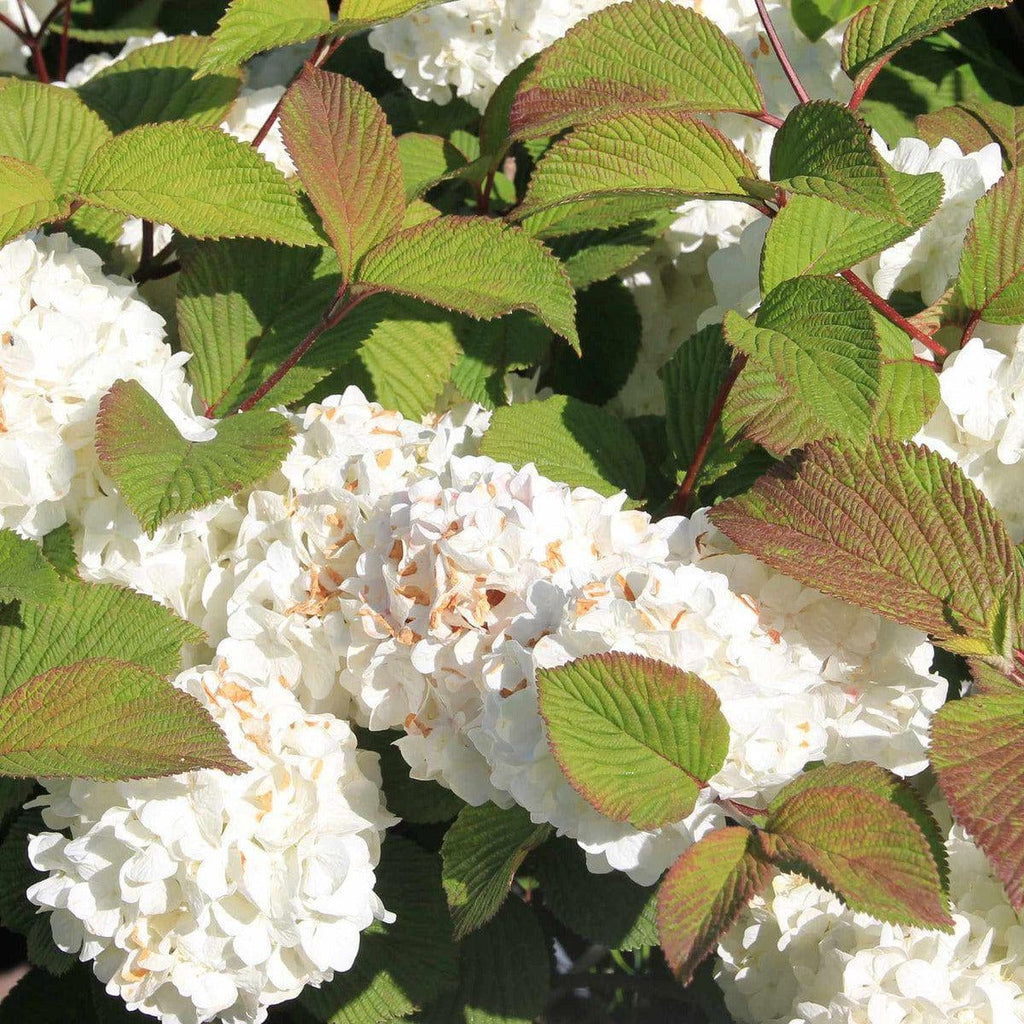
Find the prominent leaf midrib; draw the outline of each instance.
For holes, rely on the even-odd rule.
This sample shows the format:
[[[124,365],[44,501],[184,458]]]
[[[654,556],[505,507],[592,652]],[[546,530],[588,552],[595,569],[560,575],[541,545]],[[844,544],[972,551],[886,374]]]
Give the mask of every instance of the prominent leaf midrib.
[[[587,702],[585,691],[581,693],[576,682],[568,683],[573,677],[568,674],[565,678],[566,690],[571,685],[576,689],[572,695],[577,702],[592,712],[616,732],[623,734],[630,740],[635,748],[662,761],[667,768],[683,774],[700,789],[707,785],[707,780],[703,780],[673,759],[668,753],[662,753],[645,742],[642,735],[636,735],[621,719],[632,718],[632,724],[638,727],[643,717],[642,712],[625,691],[619,691],[629,713],[624,714],[624,706],[616,702],[612,692],[606,689],[592,690],[597,705]],[[671,741],[675,739],[674,733],[669,724],[670,715],[667,710],[664,716],[651,716],[649,720],[659,734],[659,740],[667,739]],[[585,732],[575,740],[584,745],[590,744],[593,750],[601,750]],[[610,711],[614,711],[620,721],[613,721]],[[602,696],[607,696],[607,705],[602,700]],[[679,755],[680,751],[676,748],[672,753]],[[642,729],[637,728],[635,732],[642,733]],[[691,734],[694,727],[691,723],[690,728]],[[647,693],[649,699],[654,695]]]

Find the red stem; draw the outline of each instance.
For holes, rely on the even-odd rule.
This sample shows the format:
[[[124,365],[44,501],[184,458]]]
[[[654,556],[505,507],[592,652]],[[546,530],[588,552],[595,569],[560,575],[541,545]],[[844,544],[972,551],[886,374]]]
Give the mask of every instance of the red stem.
[[[34,37],[37,41],[41,42],[53,21],[62,10],[70,13],[70,0],[60,0],[47,14],[43,19]]]
[[[322,334],[336,326],[351,310],[371,296],[378,293],[379,289],[371,288],[350,299],[347,303],[343,302],[347,289],[347,283],[343,283],[336,294],[335,300],[319,321],[274,373],[255,390],[252,395],[240,404],[235,412],[248,412],[272,390],[312,347]],[[207,410],[207,416],[211,416],[211,411]]]
[[[154,225],[152,221],[148,220],[143,220],[142,225],[142,239],[141,243],[140,268],[152,262],[154,257]]]
[[[863,78],[855,88],[847,107],[852,111],[856,111],[859,107],[864,97],[877,75],[888,62],[888,58],[882,61],[870,72]]]
[[[963,330],[960,345],[961,349],[970,341],[974,331],[982,317],[982,311],[977,311],[972,313],[968,321]]]
[[[760,112],[749,116],[772,127],[779,128],[785,123],[783,119],[764,110]]]
[[[949,354],[943,346],[904,317],[863,281],[851,270],[843,270],[840,275],[851,285],[879,312],[913,338],[922,344],[941,360]]]
[[[44,58],[41,45],[38,40],[32,40],[29,43],[38,78],[44,84],[50,84],[51,80]]]
[[[807,103],[810,98],[789,58],[779,37],[769,14],[764,0],[755,0],[759,15],[762,23],[777,57],[800,103]]]
[[[688,514],[698,474],[705,460],[730,392],[747,361],[746,353],[737,353],[722,383],[705,425],[705,429],[685,477],[676,494],[671,507],[672,513],[684,515]]]
[[[0,25],[6,26],[10,31],[14,33],[23,44],[28,45],[31,41],[31,36],[18,27],[7,15],[0,14]]]
[[[270,114],[253,139],[251,143],[252,148],[257,149],[265,140],[280,114],[288,89],[286,88],[285,92],[272,110]],[[339,39],[329,44],[326,36],[322,36],[318,41],[307,63],[315,67],[328,58],[337,48],[343,40]],[[293,78],[292,82],[301,74],[301,68]]]
[[[58,71],[58,80],[62,81],[66,80],[68,65],[68,57],[71,21],[71,1],[67,0],[64,10],[59,56]]]

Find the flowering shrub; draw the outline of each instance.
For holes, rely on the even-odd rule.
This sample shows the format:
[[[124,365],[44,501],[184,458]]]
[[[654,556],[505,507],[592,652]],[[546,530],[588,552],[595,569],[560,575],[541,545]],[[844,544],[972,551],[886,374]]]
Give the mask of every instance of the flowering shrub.
[[[792,0],[452,0],[233,0],[229,3],[0,0],[0,470],[0,925],[22,935],[31,969],[0,1007],[0,1021],[349,1024],[679,1020],[760,1024],[1002,1024],[1024,1020],[1024,477],[1024,188],[1020,168],[1024,79],[1010,62],[962,42],[983,29],[976,0]]]

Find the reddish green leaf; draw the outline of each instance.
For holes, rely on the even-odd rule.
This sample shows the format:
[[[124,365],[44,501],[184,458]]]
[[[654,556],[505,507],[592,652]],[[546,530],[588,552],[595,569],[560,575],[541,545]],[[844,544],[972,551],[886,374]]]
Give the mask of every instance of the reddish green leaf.
[[[728,342],[749,357],[730,395],[724,418],[726,434],[740,432],[779,456],[808,442],[834,436],[863,441],[870,435],[881,384],[880,348],[870,306],[845,282],[835,278],[807,276],[783,282],[766,296],[753,323],[734,311],[728,311],[722,327]]]
[[[524,308],[538,315],[553,330],[579,349],[573,290],[563,267],[542,245],[522,231],[485,218],[448,216],[402,231],[381,243],[364,257],[355,276],[360,288],[397,292],[481,319],[490,319]]]
[[[59,777],[68,776],[114,779],[167,775],[202,768],[214,768],[233,772],[249,770],[229,752],[223,734],[196,699],[174,688],[167,680],[146,667],[128,662],[104,658],[63,665],[31,678],[0,700],[0,772],[10,775]]]
[[[781,869],[806,873],[825,881],[851,908],[890,922],[952,930],[953,925],[930,838],[870,770],[856,765],[844,773],[841,766],[814,769],[783,790],[770,805],[770,815],[765,826],[764,846]]]
[[[958,821],[964,826],[988,857],[1006,888],[1012,905],[1018,910],[1024,909],[1024,691],[1007,686],[1003,693],[987,693],[948,703],[932,718],[930,760],[938,776],[940,786]]]
[[[771,177],[774,182],[794,193],[823,198],[849,209],[876,217],[887,217],[898,223],[907,223],[894,187],[893,177],[872,142],[866,126],[844,105],[830,101],[815,101],[795,107],[775,136],[771,154]]]
[[[761,88],[741,52],[711,21],[689,9],[656,0],[635,0],[605,8],[574,27],[542,53],[521,87],[510,114],[510,131],[521,138],[552,134],[568,126],[626,110],[647,109],[672,109],[678,111],[760,111],[763,107]]]
[[[950,462],[920,446],[875,438],[870,444],[858,447],[830,442],[815,443],[762,478],[748,494],[724,502],[710,514],[714,523],[745,551],[806,584],[934,635],[951,651],[997,659],[1008,659],[1017,633],[1015,614],[1020,605],[1021,565],[1005,527],[980,491]]]
[[[645,111],[620,114],[577,129],[549,149],[532,175],[526,197],[512,215],[518,220],[554,205],[621,195],[645,194],[665,196],[666,205],[675,205],[689,198],[750,199],[739,178],[757,178],[756,169],[722,133],[700,121],[674,112]]]
[[[683,985],[689,984],[694,972],[703,960],[713,952],[721,935],[730,928],[749,901],[765,889],[775,873],[773,866],[764,858],[754,833],[743,827],[726,827],[703,837],[677,860],[663,880],[658,897],[658,927],[662,949],[671,968]]]
[[[859,84],[870,81],[881,67],[899,50],[983,8],[1006,6],[1009,0],[907,0],[880,0],[853,17],[847,26],[842,45],[842,65],[847,74]]]
[[[730,734],[715,691],[695,675],[651,659],[615,652],[582,657],[557,668],[538,671],[539,702],[553,755],[572,786],[605,816],[617,821],[627,821],[641,829],[653,829],[682,819],[692,811],[700,790],[724,764]]]
[[[933,112],[919,115],[915,120],[919,136],[931,146],[936,146],[944,137],[956,141],[964,153],[976,152],[994,141],[999,143],[1010,166],[1016,166],[1024,153],[1024,107],[1016,107],[993,100],[968,100]]]
[[[973,220],[968,228],[960,263],[960,288],[962,297],[968,308],[981,314],[987,322],[1014,325],[1024,323],[1024,168],[1013,168],[976,204]]]
[[[354,80],[307,66],[286,94],[281,115],[283,136],[303,183],[337,251],[343,276],[349,279],[359,259],[379,241],[399,228],[405,208],[402,169],[398,157],[398,148],[384,114],[374,98]]]

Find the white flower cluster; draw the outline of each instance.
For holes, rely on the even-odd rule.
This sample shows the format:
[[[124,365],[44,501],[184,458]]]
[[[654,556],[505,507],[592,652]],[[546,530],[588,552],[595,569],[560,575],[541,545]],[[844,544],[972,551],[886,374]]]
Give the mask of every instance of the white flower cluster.
[[[845,907],[837,898],[796,875],[777,875],[764,898],[757,897],[720,945],[716,975],[731,1013],[742,1024],[994,1024],[1024,1021],[1024,920],[1009,905],[1002,885],[993,877],[986,858],[957,826],[948,837],[954,928],[953,934],[881,923]]]
[[[425,426],[379,408],[353,389],[294,418],[297,440],[278,477],[237,504],[227,501],[192,518],[186,545],[181,521],[167,527],[173,554],[136,534],[111,539],[112,496],[82,537],[83,561],[93,578],[125,581],[182,610],[221,641],[218,652],[294,689],[305,707],[349,716],[373,729],[404,728],[399,746],[416,778],[440,780],[469,802],[518,803],[580,842],[596,869],[618,868],[650,883],[692,839],[722,820],[713,795],[763,802],[811,760],[871,757],[906,774],[921,769],[929,714],[941,703],[946,684],[928,671],[930,649],[919,636],[776,577],[713,538],[702,518],[652,523],[644,513],[622,509],[623,495],[607,498],[470,454],[487,418],[479,409]],[[602,818],[567,785],[550,755],[536,704],[535,671],[586,653],[614,650],[645,653],[701,674],[718,691],[734,737],[727,764],[690,820],[654,836]]]
[[[891,151],[877,135],[874,142],[884,159],[897,171],[915,175],[938,171],[943,178],[944,194],[940,208],[925,226],[858,268],[861,275],[881,295],[886,298],[896,289],[919,293],[926,304],[936,303],[956,276],[967,227],[973,215],[975,203],[1003,175],[1001,147],[995,142],[965,156],[955,142],[944,138],[934,148],[918,138],[902,138]]]
[[[916,439],[957,464],[986,495],[1005,520],[1016,543],[1024,539],[1024,486],[1021,461],[1024,456],[1024,328],[979,323],[966,345],[946,358],[939,376],[940,404]]]
[[[360,932],[376,920],[393,920],[373,892],[381,835],[394,821],[383,808],[376,755],[358,752],[350,726],[334,716],[306,714],[291,691],[277,683],[262,684],[258,666],[221,659],[216,666],[184,672],[174,684],[202,702],[227,735],[233,753],[252,769],[234,777],[212,769],[164,779],[128,783],[50,782],[40,801],[49,831],[33,837],[28,850],[33,865],[49,875],[28,890],[31,901],[51,912],[53,935],[58,947],[94,962],[94,970],[111,995],[167,1024],[196,1024],[216,1019],[232,1024],[255,1024],[266,1019],[268,1007],[295,997],[307,983],[317,984],[350,967],[358,949]]]
[[[191,413],[191,392],[182,368],[186,355],[173,355],[164,341],[164,321],[138,298],[134,287],[125,281],[103,275],[99,256],[74,244],[66,234],[20,239],[0,249],[0,526],[15,528],[30,536],[41,536],[80,512],[83,501],[98,494],[100,470],[94,452],[95,421],[100,398],[118,378],[138,380],[185,433],[197,440],[209,437],[209,424]]]

